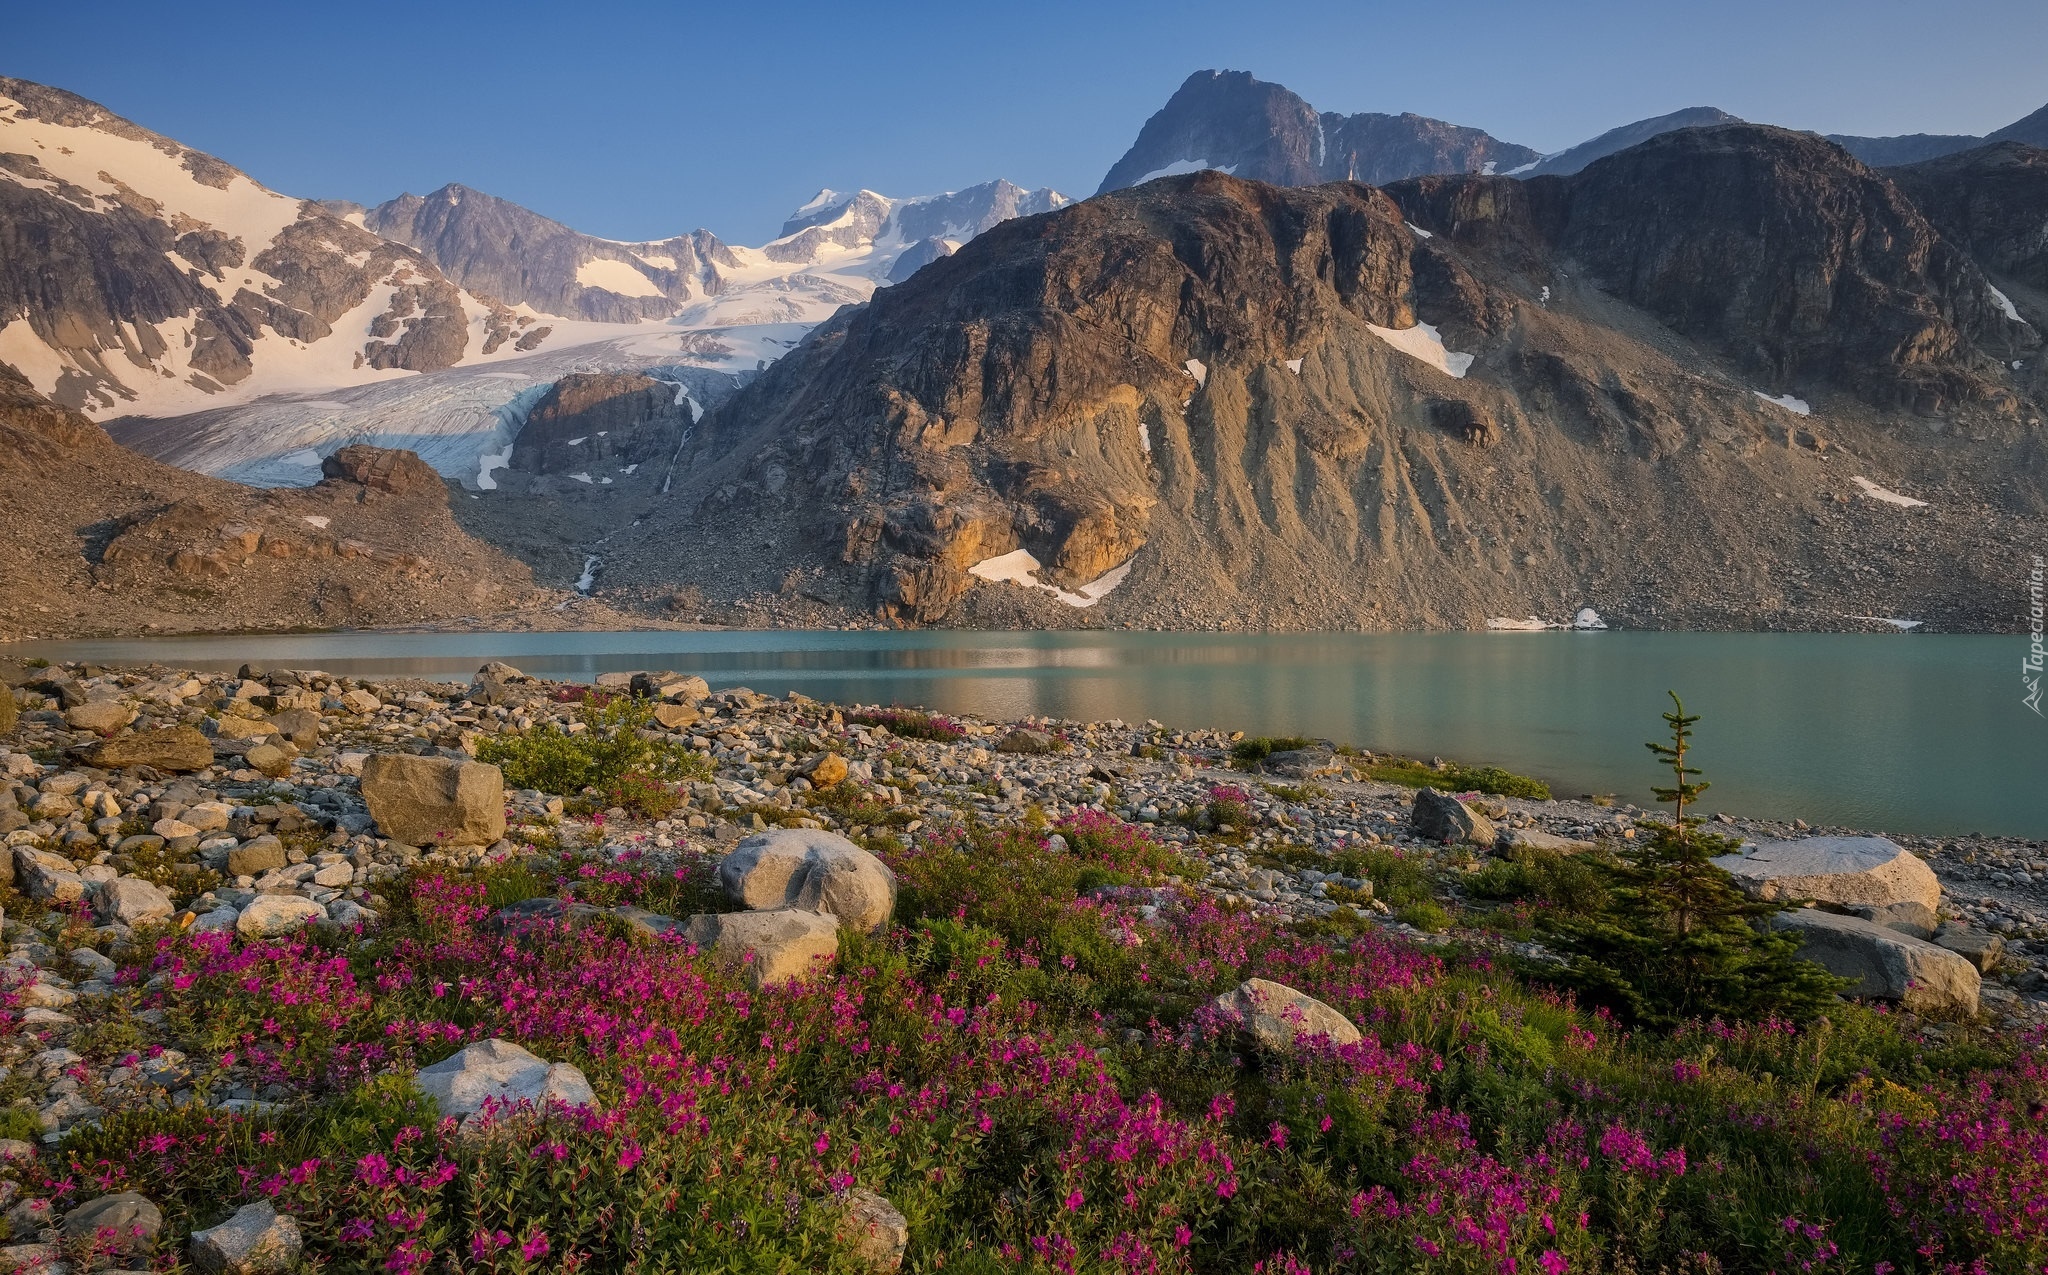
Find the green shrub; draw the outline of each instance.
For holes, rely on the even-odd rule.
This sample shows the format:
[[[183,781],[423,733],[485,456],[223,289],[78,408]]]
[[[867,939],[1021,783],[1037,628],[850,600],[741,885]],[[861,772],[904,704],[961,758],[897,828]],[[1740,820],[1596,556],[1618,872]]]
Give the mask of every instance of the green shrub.
[[[1413,904],[1432,901],[1434,896],[1428,876],[1420,863],[1386,846],[1341,850],[1327,861],[1345,876],[1368,879],[1373,883],[1375,898],[1396,909]]]
[[[1448,929],[1451,922],[1450,914],[1432,898],[1415,902],[1397,909],[1395,918],[1424,932],[1438,933]]]
[[[1468,767],[1452,763],[1440,769],[1417,761],[1398,758],[1382,758],[1366,765],[1362,771],[1373,780],[1416,788],[1430,787],[1449,792],[1474,792],[1533,800],[1551,800],[1551,790],[1541,781],[1496,767]]]
[[[1255,770],[1258,764],[1273,753],[1290,751],[1315,746],[1319,741],[1304,737],[1256,737],[1245,739],[1234,745],[1232,751],[1233,765],[1238,769]]]
[[[851,724],[885,728],[897,736],[951,743],[967,736],[965,729],[951,719],[913,709],[880,709],[871,711],[848,714],[845,720]]]
[[[1464,881],[1468,893],[1487,899],[1531,902],[1559,915],[1584,916],[1596,914],[1608,905],[1610,898],[1607,877],[1598,860],[1585,856],[1522,849],[1514,851],[1510,858],[1493,860]]]
[[[600,706],[585,705],[580,709],[584,731],[574,734],[550,722],[524,733],[490,736],[478,741],[477,758],[502,767],[507,785],[570,797],[592,787],[604,792],[630,774],[638,776],[634,790],[644,793],[646,785],[671,785],[716,774],[715,764],[706,756],[673,743],[645,738],[638,733],[651,722],[652,707],[624,697]]]

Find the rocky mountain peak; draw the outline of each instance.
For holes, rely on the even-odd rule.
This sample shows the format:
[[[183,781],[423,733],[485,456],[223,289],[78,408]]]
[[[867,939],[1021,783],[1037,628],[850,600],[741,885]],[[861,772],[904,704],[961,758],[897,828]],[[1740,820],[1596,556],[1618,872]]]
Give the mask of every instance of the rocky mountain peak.
[[[1208,70],[1191,74],[1160,111],[1147,120],[1133,146],[1109,171],[1097,193],[1138,185],[1153,178],[1207,168],[1278,185],[1301,186],[1346,179],[1379,184],[1418,174],[1503,169],[1537,161],[1538,152],[1497,140],[1482,131],[1416,115],[1320,113],[1286,87],[1261,81],[1245,72]]]
[[[1577,172],[1592,162],[1639,144],[1653,137],[1678,130],[1744,122],[1737,117],[1713,107],[1693,107],[1623,125],[1564,151],[1544,157],[1526,170],[1529,175],[1564,175]]]

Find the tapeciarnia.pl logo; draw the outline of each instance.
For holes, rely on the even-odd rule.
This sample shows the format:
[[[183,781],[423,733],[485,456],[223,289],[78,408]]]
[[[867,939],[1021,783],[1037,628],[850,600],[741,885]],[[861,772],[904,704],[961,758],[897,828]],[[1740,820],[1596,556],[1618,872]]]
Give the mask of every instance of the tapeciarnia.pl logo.
[[[2029,627],[2031,642],[2029,651],[2023,662],[2022,678],[2027,692],[2022,702],[2039,716],[2044,716],[2042,701],[2042,678],[2044,663],[2048,663],[2048,647],[2044,647],[2044,602],[2048,602],[2048,561],[2039,555],[2034,555],[2029,583]]]

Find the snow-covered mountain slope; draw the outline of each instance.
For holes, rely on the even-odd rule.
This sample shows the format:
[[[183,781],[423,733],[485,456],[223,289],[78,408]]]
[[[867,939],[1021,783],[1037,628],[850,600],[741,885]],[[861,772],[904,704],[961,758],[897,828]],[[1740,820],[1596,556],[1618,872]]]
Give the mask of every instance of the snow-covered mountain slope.
[[[425,255],[467,286],[523,286],[521,311],[542,303],[584,314],[616,313],[595,298],[642,301],[648,318],[627,324],[551,316],[548,351],[508,361],[470,362],[399,382],[273,396],[171,419],[110,421],[116,439],[159,460],[261,486],[317,482],[321,457],[350,442],[412,448],[444,475],[474,486],[489,483],[493,457],[501,467],[527,411],[552,382],[567,374],[644,369],[690,381],[704,392],[739,383],[797,344],[810,328],[1008,218],[1056,209],[1070,201],[1052,190],[1029,191],[998,180],[944,195],[895,200],[865,190],[846,195],[825,191],[791,216],[782,236],[758,248],[728,247],[704,231],[650,244],[620,244],[580,234],[513,204],[458,187],[436,193],[399,227],[439,226],[420,242]],[[392,226],[371,209],[365,224]]]
[[[306,201],[273,192],[219,159],[154,134],[74,94],[18,80],[0,78],[0,357],[57,402],[100,418],[125,413],[172,414],[293,389],[369,383],[483,358],[530,352],[549,339],[552,326],[535,313],[462,291],[420,255]]]
[[[1528,165],[1508,170],[1508,176],[1564,175],[1578,172],[1590,163],[1646,141],[1653,137],[1682,128],[1703,127],[1742,122],[1736,117],[1714,107],[1694,107],[1623,125]]]

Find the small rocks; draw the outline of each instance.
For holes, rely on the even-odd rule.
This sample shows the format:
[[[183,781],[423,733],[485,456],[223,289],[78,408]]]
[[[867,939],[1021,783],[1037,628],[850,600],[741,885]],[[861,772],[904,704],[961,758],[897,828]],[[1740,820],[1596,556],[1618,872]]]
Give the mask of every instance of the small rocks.
[[[265,1201],[242,1206],[226,1221],[214,1227],[193,1232],[188,1253],[196,1269],[209,1275],[284,1275],[297,1265],[304,1243],[295,1219],[277,1213],[273,1205]]]
[[[844,757],[836,753],[819,754],[808,764],[805,773],[815,787],[822,788],[831,787],[845,780],[849,773],[849,767]]]
[[[513,1042],[494,1038],[468,1046],[454,1056],[418,1071],[417,1086],[435,1101],[443,1116],[467,1116],[482,1112],[487,1104],[512,1106],[523,1103],[542,1108],[552,1101],[570,1107],[594,1104],[595,1097],[581,1070],[566,1063],[549,1063]]]
[[[1214,1009],[1241,1020],[1244,1028],[1269,1048],[1281,1051],[1292,1047],[1304,1037],[1325,1037],[1335,1045],[1351,1044],[1361,1040],[1361,1032],[1348,1018],[1327,1004],[1278,982],[1255,978],[1244,981],[1235,991],[1215,998]]]
[[[503,775],[498,767],[482,763],[395,754],[376,754],[364,764],[360,791],[372,817],[386,836],[415,845],[489,845],[503,838],[505,830]]]
[[[692,943],[727,964],[742,967],[747,984],[754,989],[810,976],[837,957],[840,923],[833,915],[796,907],[783,907],[766,910],[719,914],[701,914],[690,917],[682,933]]]
[[[226,862],[229,875],[254,877],[271,870],[281,869],[286,866],[287,858],[282,842],[275,836],[264,835],[252,838],[228,852]]]
[[[778,829],[746,838],[719,865],[716,878],[732,899],[754,909],[790,907],[830,913],[846,928],[871,933],[886,924],[893,911],[896,893],[896,877],[882,861],[837,833],[805,829]]]

